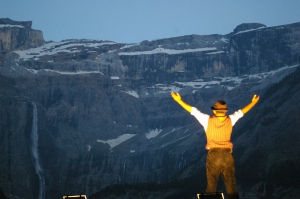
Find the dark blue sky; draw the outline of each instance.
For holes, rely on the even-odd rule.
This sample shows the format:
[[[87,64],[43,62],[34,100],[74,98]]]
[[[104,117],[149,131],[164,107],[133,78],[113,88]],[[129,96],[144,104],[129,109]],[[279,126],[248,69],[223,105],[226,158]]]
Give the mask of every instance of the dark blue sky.
[[[196,34],[200,35],[215,34],[226,34],[232,32],[235,27],[242,23],[249,23],[253,22],[262,23],[269,27],[274,26],[300,22],[300,16],[299,12],[300,4],[300,0],[0,0],[0,18],[8,18],[18,21],[33,21],[32,29],[42,30],[46,41],[60,41],[66,39],[91,39],[108,40],[125,43],[134,43],[149,40]]]

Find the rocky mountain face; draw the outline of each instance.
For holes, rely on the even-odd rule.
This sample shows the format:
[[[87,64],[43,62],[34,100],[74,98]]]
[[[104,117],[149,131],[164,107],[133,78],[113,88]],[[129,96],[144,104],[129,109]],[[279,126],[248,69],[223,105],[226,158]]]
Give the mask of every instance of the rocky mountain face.
[[[236,160],[238,187],[243,198],[289,198],[294,194],[299,194],[299,140],[299,114],[297,102],[299,95],[298,69],[300,54],[300,23],[271,27],[260,24],[242,24],[236,27],[233,32],[226,35],[191,35],[130,44],[99,40],[66,40],[59,42],[44,42],[42,32],[31,29],[31,22],[16,22],[9,19],[0,19],[0,128],[1,174],[0,187],[6,196],[21,198],[58,198],[64,195],[83,194],[96,198],[96,193],[108,186],[113,187],[105,198],[140,198],[141,194],[147,198],[167,198],[182,194],[182,198],[195,198],[196,192],[204,192],[206,184],[205,171],[205,136],[202,128],[196,120],[171,99],[170,91],[180,92],[184,100],[206,113],[211,113],[210,107],[218,98],[228,102],[230,113],[248,104],[254,93],[261,95],[260,103],[238,122],[233,133],[234,148]],[[139,186],[145,183],[157,183],[166,189],[156,190],[150,187],[129,188],[117,197],[114,193],[124,189],[117,186],[127,184]],[[219,190],[224,191],[222,183]]]
[[[32,25],[32,21],[23,22],[19,22],[6,18],[1,18],[0,21],[0,29],[1,27],[0,36],[0,52],[1,54],[9,52],[16,49],[24,49],[33,48],[44,45],[44,40],[42,31],[36,30],[31,29]]]

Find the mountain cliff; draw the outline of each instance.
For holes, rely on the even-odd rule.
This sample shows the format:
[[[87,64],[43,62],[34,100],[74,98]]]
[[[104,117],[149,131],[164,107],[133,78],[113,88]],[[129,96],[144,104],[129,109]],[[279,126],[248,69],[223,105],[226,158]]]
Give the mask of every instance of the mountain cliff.
[[[89,196],[105,188],[129,184],[139,186],[138,193],[148,193],[150,198],[164,192],[160,198],[168,198],[189,190],[187,197],[193,198],[197,192],[203,192],[205,188],[205,136],[202,129],[193,117],[179,107],[170,97],[170,91],[180,92],[185,101],[207,113],[211,112],[209,108],[218,98],[227,101],[231,113],[249,103],[254,93],[261,95],[261,102],[236,125],[233,135],[235,150],[238,186],[242,196],[246,198],[281,198],[299,192],[298,169],[300,162],[297,157],[299,137],[299,116],[296,100],[299,96],[298,81],[300,23],[271,27],[260,24],[242,24],[236,27],[233,32],[226,35],[189,35],[130,44],[126,44],[103,40],[65,40],[58,42],[45,42],[42,37],[42,31],[31,30],[31,22],[17,22],[7,19],[0,19],[0,75],[0,103],[1,153],[1,173],[0,187],[7,196],[22,198],[57,198],[67,195],[83,193]],[[145,183],[156,183],[164,187],[170,187],[157,192],[147,190],[155,185],[144,186]],[[128,188],[128,192],[119,197],[134,197],[136,188]],[[183,183],[188,186],[181,185],[174,191],[175,184]]]

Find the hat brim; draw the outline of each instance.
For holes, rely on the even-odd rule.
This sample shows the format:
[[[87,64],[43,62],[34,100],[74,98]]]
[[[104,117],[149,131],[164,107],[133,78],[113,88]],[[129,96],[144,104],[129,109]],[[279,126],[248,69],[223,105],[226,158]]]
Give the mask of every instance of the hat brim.
[[[210,108],[213,110],[219,111],[226,112],[229,110],[227,109],[217,109],[213,106]]]

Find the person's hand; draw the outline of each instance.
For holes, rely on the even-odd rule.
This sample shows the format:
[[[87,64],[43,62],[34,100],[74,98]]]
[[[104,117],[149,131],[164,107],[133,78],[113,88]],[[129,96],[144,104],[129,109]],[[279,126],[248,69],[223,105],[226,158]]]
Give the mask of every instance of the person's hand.
[[[254,95],[252,99],[252,103],[256,104],[259,100],[260,98],[261,97],[255,94]]]
[[[252,99],[251,103],[250,103],[240,110],[244,113],[242,114],[246,114],[251,108],[252,110],[253,105],[254,107],[259,100],[260,98],[261,97],[255,94],[254,95]]]
[[[172,98],[176,101],[180,101],[181,99],[181,97],[179,93],[171,92],[171,94]]]
[[[173,99],[187,111],[191,113],[192,109],[192,106],[186,103],[182,100],[180,95],[179,93],[171,92],[171,95]]]

